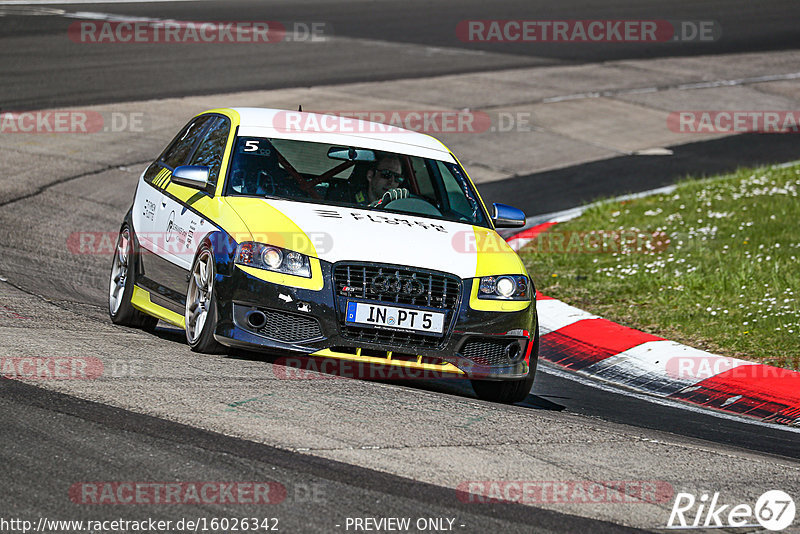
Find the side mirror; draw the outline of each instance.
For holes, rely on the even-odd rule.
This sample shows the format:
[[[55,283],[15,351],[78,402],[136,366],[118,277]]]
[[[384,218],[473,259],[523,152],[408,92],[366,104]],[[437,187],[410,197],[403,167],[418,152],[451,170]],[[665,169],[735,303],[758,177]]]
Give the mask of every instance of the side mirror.
[[[505,204],[493,203],[494,212],[492,220],[496,228],[516,228],[523,227],[526,223],[526,217],[523,211]]]
[[[208,166],[185,165],[176,167],[172,174],[171,181],[178,184],[200,190],[205,190],[208,184],[210,170]]]

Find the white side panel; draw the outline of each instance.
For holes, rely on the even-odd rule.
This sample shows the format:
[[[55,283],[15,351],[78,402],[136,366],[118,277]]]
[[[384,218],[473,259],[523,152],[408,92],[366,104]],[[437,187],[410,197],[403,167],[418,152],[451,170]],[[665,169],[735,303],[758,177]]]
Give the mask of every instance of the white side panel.
[[[186,208],[177,201],[164,194],[161,199],[158,208],[153,235],[154,251],[167,260],[187,270],[190,269],[199,243],[210,233],[218,229],[213,224],[196,213]]]
[[[133,206],[132,211],[133,226],[140,244],[144,248],[152,252],[153,250],[152,235],[155,223],[155,219],[162,194],[161,191],[144,182],[144,171],[139,179]]]

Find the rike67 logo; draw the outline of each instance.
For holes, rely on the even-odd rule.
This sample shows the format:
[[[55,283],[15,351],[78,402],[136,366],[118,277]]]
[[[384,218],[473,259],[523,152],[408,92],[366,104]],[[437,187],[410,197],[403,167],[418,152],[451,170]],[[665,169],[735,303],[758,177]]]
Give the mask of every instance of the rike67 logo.
[[[720,501],[720,493],[716,492],[712,495],[705,493],[698,498],[690,493],[677,493],[666,529],[698,529],[734,527],[743,528],[761,527],[770,531],[781,531],[792,525],[795,518],[796,508],[793,499],[785,492],[778,490],[770,490],[761,495],[753,505],[745,503],[738,504],[724,503]]]

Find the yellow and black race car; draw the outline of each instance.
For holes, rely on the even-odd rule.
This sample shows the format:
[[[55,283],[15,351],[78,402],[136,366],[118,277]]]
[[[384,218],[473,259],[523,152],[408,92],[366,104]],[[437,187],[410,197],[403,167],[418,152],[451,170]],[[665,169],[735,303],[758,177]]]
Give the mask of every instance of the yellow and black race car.
[[[523,226],[525,214],[514,208],[496,203],[490,216],[469,177],[450,150],[430,136],[385,125],[341,117],[265,109],[215,109],[194,117],[140,177],[132,206],[122,225],[112,266],[109,294],[110,318],[117,324],[153,328],[159,319],[185,329],[188,345],[197,352],[216,352],[228,346],[308,355],[469,377],[479,398],[514,403],[525,398],[532,387],[538,355],[538,333],[534,287],[519,257],[496,232],[494,228]]]

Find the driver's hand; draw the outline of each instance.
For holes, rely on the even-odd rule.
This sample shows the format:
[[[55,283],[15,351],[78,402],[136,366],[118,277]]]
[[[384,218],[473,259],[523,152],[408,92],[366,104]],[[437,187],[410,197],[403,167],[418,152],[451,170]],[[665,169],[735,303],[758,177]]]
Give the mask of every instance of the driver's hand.
[[[373,207],[380,205],[384,205],[396,200],[410,197],[408,189],[404,188],[392,188],[385,192],[380,200],[372,203],[370,206]]]

